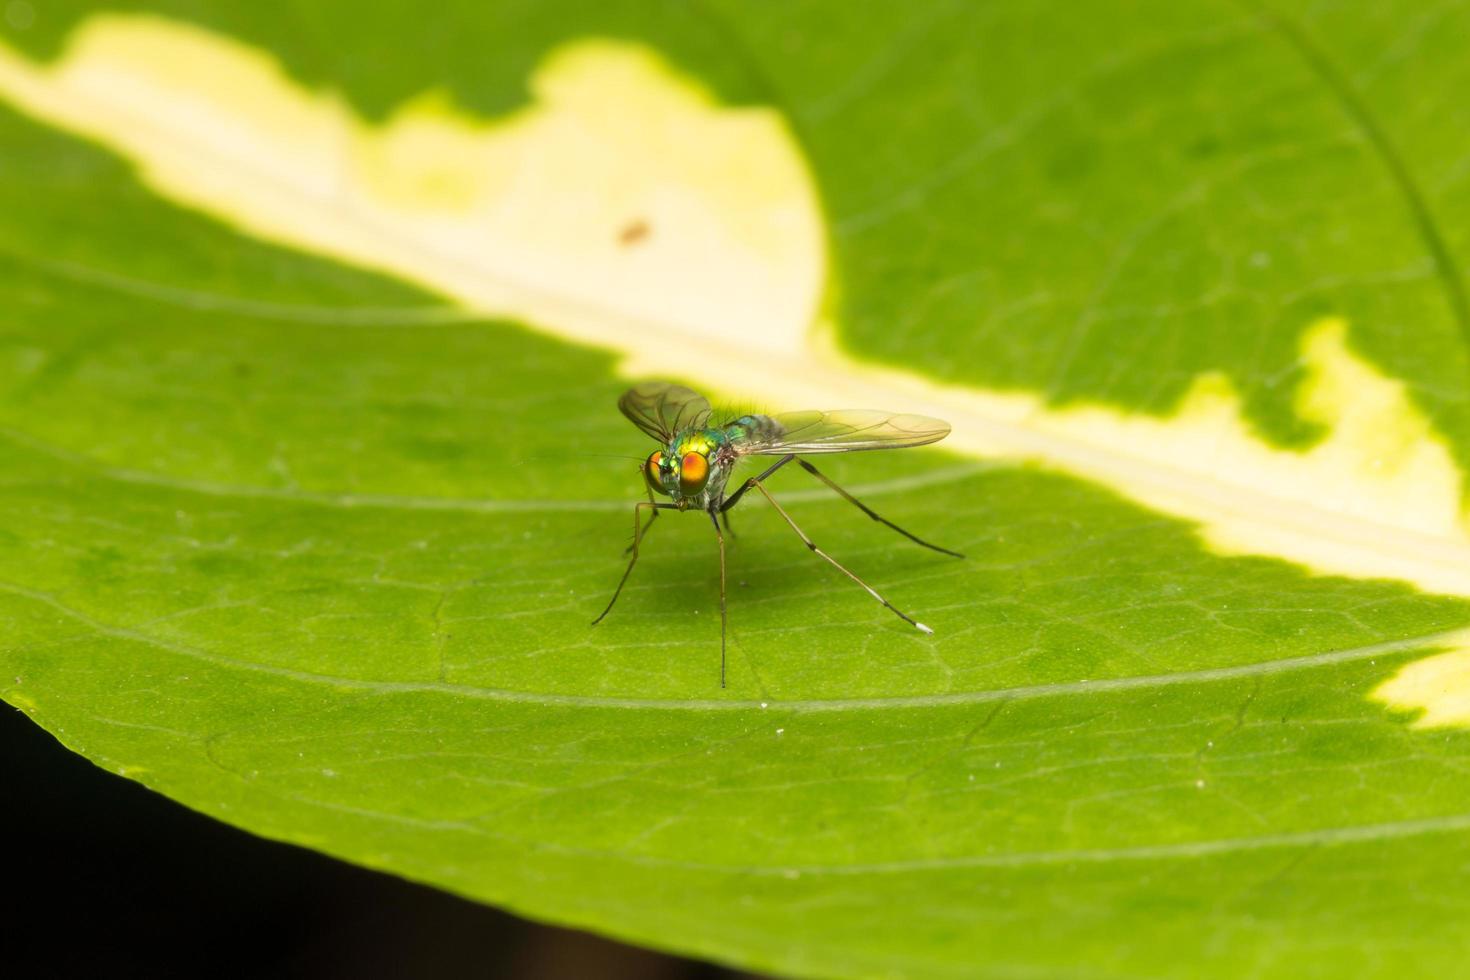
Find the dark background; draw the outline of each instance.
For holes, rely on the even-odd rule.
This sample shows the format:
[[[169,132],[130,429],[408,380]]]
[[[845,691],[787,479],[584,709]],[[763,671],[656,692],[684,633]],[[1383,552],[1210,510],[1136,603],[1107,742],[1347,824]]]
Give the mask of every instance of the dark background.
[[[126,779],[104,772],[63,747],[18,711],[0,703],[0,831],[5,845],[6,887],[0,890],[0,946],[10,976],[187,977],[371,977],[652,978],[659,980],[732,980],[742,974],[623,945],[587,934],[530,923],[488,907],[301,849],[255,837],[187,809]]]

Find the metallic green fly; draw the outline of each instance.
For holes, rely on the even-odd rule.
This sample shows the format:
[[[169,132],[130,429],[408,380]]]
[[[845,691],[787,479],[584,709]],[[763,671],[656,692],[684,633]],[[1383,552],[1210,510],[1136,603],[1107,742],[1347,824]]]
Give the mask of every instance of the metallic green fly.
[[[635,505],[633,543],[626,549],[632,556],[605,610],[593,622],[594,626],[610,613],[637,562],[639,545],[661,510],[698,510],[710,516],[720,547],[721,687],[725,687],[726,637],[727,633],[725,539],[720,522],[730,531],[728,513],[751,488],[760,491],[810,550],[832,564],[905,622],[928,634],[934,631],[901,611],[859,577],[821,550],[798,526],[768,491],[763,481],[792,460],[872,518],[922,546],[961,559],[962,554],[928,543],[879,515],[818,471],[803,455],[912,447],[937,442],[951,431],[948,423],[927,417],[867,410],[805,411],[772,416],[752,414],[711,426],[709,402],[691,389],[670,383],[648,382],[630,389],[619,400],[620,411],[660,445],[640,464],[649,499]],[[781,457],[727,497],[725,488],[737,463],[746,456]],[[655,493],[669,498],[669,503],[655,500]],[[651,515],[645,525],[642,517],[646,509]]]

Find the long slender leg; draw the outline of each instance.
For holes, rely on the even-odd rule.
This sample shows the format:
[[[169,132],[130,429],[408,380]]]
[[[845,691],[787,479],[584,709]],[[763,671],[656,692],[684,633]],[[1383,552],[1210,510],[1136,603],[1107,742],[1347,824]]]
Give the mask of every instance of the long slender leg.
[[[725,532],[733,541],[736,537],[731,526],[727,510],[720,510],[720,518],[723,524]]]
[[[654,499],[652,490],[647,490],[649,504],[654,508],[652,516],[644,528],[643,533],[646,534],[651,528],[659,515],[659,508],[657,503]],[[624,555],[630,554],[635,546],[631,544],[624,549]],[[635,528],[635,541],[636,539],[636,526]]]
[[[872,519],[889,527],[919,545],[958,558],[965,558],[962,554],[928,542],[920,538],[879,515],[819,471],[805,459],[797,459],[798,464],[849,502],[857,507]]]
[[[634,525],[634,539],[631,547],[632,556],[607,606],[599,616],[592,621],[592,625],[597,625],[608,615],[619,596],[638,558],[638,547],[647,528],[652,526],[653,518],[649,520],[648,525],[643,525],[641,515],[645,508],[652,510],[655,518],[659,509],[666,509],[673,506],[672,504],[662,504],[650,501],[635,504]]]
[[[931,628],[915,620],[894,606],[879,593],[856,575],[823,551],[803,532],[759,481],[759,479],[750,481],[766,498],[811,551],[823,558],[846,575],[865,590],[876,600],[906,622],[927,634],[934,633]]]
[[[760,481],[767,478],[783,466],[797,457],[793,454],[788,454],[778,460],[757,476],[746,480],[734,494],[723,501],[719,506],[720,512],[726,512],[733,508],[745,493]]]
[[[715,511],[713,509],[708,512],[712,521],[719,545],[720,567],[720,602],[721,624],[721,655],[720,688],[726,688],[726,643],[727,621],[726,586],[726,566],[725,543]]]

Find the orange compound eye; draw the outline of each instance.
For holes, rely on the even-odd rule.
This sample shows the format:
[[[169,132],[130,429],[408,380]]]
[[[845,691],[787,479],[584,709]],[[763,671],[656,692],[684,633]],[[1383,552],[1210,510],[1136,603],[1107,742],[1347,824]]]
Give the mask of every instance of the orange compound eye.
[[[645,480],[650,489],[659,494],[668,496],[668,492],[663,486],[660,476],[660,466],[663,456],[662,452],[656,450],[646,459],[643,469]]]
[[[694,452],[683,454],[681,462],[680,475],[680,493],[686,496],[693,496],[699,494],[705,487],[708,477],[709,464],[707,459],[704,455]]]

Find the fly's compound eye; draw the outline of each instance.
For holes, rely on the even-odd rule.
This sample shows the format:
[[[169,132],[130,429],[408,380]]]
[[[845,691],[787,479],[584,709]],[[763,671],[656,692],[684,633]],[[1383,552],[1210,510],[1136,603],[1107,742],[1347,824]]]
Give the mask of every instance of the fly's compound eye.
[[[668,496],[668,492],[663,485],[660,476],[660,467],[663,455],[661,451],[655,450],[646,460],[643,467],[643,473],[647,484],[651,490],[659,494]]]
[[[681,462],[679,483],[681,493],[685,496],[695,496],[703,490],[707,482],[709,466],[707,458],[701,454],[694,451],[683,455]]]

